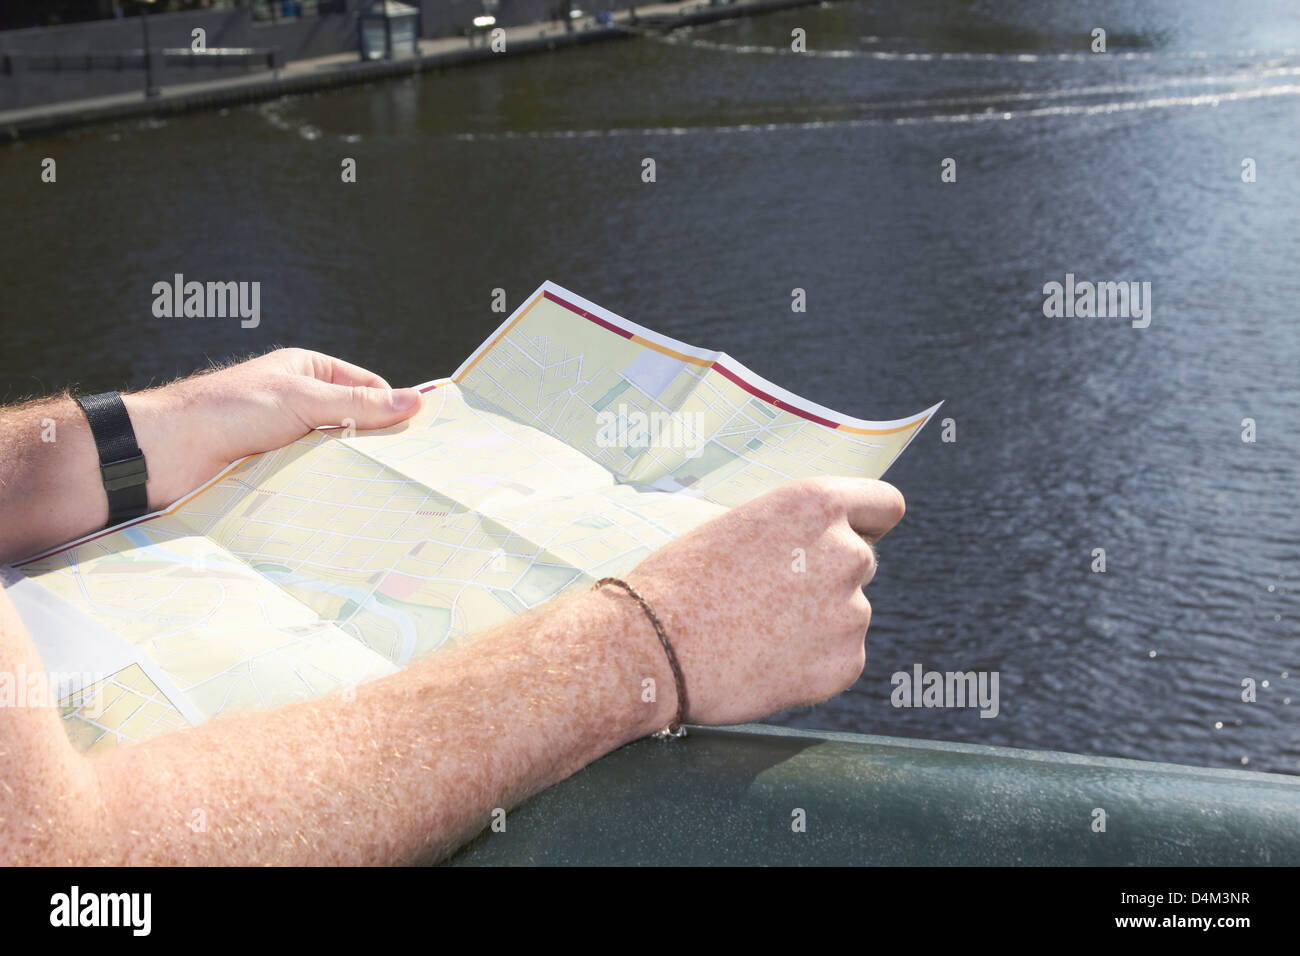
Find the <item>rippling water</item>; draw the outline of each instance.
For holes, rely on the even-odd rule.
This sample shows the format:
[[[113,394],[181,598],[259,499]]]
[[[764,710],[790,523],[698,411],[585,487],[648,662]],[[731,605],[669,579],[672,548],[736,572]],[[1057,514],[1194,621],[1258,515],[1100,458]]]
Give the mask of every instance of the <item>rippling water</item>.
[[[1300,129],[1300,13],[1292,4],[1142,3],[891,2],[832,5],[216,113],[95,128],[0,149],[0,199],[9,227],[0,264],[4,327],[0,375],[9,399],[76,381],[93,389],[162,380],[212,358],[284,343],[332,351],[407,383],[450,372],[496,324],[490,290],[505,287],[512,306],[547,277],[661,332],[718,349],[806,397],[859,417],[897,418],[944,398],[958,441],[946,444],[932,423],[889,476],[909,497],[908,518],[883,544],[866,674],[851,692],[781,723],[1300,773],[1298,430]],[[232,322],[152,319],[150,285],[177,272],[199,279],[261,280],[264,321],[253,331]],[[890,706],[890,675],[918,663],[937,670],[994,669],[1001,674],[1000,714]],[[1044,318],[1042,287],[1071,271],[1081,279],[1151,282],[1153,322]],[[806,29],[811,57],[788,53],[792,29]],[[1090,30],[1107,28],[1110,53],[1088,53]],[[58,184],[39,184],[40,158],[57,158]],[[808,290],[809,313],[790,315],[791,288]],[[339,183],[342,158],[358,160],[359,183]],[[958,182],[940,183],[942,158],[957,159]],[[658,183],[639,181],[645,156],[657,159]],[[1258,182],[1241,182],[1242,158],[1256,159]],[[1107,573],[1091,573],[1093,548],[1106,549]],[[1241,702],[1243,678],[1258,682],[1256,703]],[[1258,442],[1240,440],[1246,417],[1257,420]]]

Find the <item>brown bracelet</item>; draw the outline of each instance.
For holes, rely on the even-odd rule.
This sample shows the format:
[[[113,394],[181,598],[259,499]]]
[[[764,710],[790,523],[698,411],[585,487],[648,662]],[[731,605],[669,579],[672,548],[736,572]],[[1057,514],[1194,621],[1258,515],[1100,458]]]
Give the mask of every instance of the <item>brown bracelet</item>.
[[[663,730],[653,736],[663,739],[684,737],[687,733],[684,721],[686,710],[686,693],[683,675],[674,651],[657,616],[649,604],[636,589],[621,579],[613,577],[605,577],[595,582],[591,590],[596,590],[607,584],[615,585],[626,591],[642,609],[650,621],[665,651],[673,673],[676,689],[678,705],[675,719]]]

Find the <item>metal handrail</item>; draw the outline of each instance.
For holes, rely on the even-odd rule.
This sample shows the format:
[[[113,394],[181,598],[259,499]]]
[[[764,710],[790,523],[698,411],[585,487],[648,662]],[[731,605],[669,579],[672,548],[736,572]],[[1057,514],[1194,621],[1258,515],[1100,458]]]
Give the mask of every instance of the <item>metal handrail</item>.
[[[121,70],[126,67],[140,68],[144,66],[146,54],[142,48],[128,50],[82,53],[77,54],[15,51],[1,51],[0,56],[6,73],[14,73],[14,60],[20,60],[25,69],[49,71],[82,71],[89,72],[99,69]],[[211,48],[200,52],[187,48],[164,48],[151,51],[168,59],[189,61],[192,65],[202,60],[213,66],[247,65],[264,62],[271,67],[274,48]]]

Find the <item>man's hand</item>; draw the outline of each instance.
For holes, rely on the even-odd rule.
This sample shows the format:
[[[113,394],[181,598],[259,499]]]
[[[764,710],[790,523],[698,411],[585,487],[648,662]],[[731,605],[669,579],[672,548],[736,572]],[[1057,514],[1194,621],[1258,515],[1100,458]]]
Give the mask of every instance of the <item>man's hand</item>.
[[[257,713],[227,714],[202,725],[88,758],[74,752],[54,706],[0,708],[0,863],[280,864],[401,862],[446,853],[484,826],[496,808],[508,808],[623,744],[667,724],[676,706],[671,690],[643,703],[642,681],[651,674],[664,689],[673,687],[667,661],[643,613],[623,592],[609,588],[567,595],[506,623],[473,643],[424,660],[344,694]],[[800,702],[825,698],[849,686],[860,673],[870,608],[860,590],[875,568],[869,546],[902,516],[903,500],[890,485],[865,480],[819,479],[794,482],[709,522],[654,554],[628,576],[662,616],[685,673],[692,721],[731,724]],[[41,662],[15,611],[0,591],[0,671],[38,673]],[[214,822],[199,834],[190,825],[198,807]]]
[[[872,609],[862,590],[875,573],[874,543],[902,519],[906,504],[892,485],[869,479],[817,478],[794,481],[733,510],[659,550],[626,577],[660,615],[685,677],[689,722],[723,725],[751,720],[789,706],[823,700],[849,688],[860,675],[865,662],[864,640]],[[671,696],[673,683],[665,660],[666,690],[659,696]]]
[[[392,426],[414,415],[421,406],[421,395],[415,388],[392,389],[384,379],[374,373],[321,353],[295,348],[281,349],[245,362],[124,397],[138,435],[150,469],[150,508],[163,507],[190,491],[237,459],[283,446],[320,426],[350,424],[359,430]]]
[[[286,445],[319,426],[349,424],[363,430],[390,426],[412,417],[422,405],[417,389],[391,389],[380,376],[332,357],[300,349],[281,349],[252,360],[123,397],[148,468],[148,505],[151,511],[166,507],[240,458]],[[0,411],[0,515],[0,562],[16,560],[101,528],[109,515],[95,445],[83,412],[66,396]]]

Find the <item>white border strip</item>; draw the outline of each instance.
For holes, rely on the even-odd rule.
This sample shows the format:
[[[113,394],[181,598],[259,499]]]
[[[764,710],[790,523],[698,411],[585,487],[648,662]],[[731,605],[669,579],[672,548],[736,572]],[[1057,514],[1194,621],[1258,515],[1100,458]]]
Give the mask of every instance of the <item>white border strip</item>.
[[[459,378],[499,337],[537,297],[549,292],[625,331],[659,345],[704,361],[709,361],[722,366],[752,386],[806,413],[846,426],[874,430],[898,429],[927,421],[943,403],[939,403],[915,415],[890,421],[877,421],[854,418],[801,397],[769,381],[726,353],[699,348],[641,326],[547,279],[519,306],[455,372],[451,379]]]

